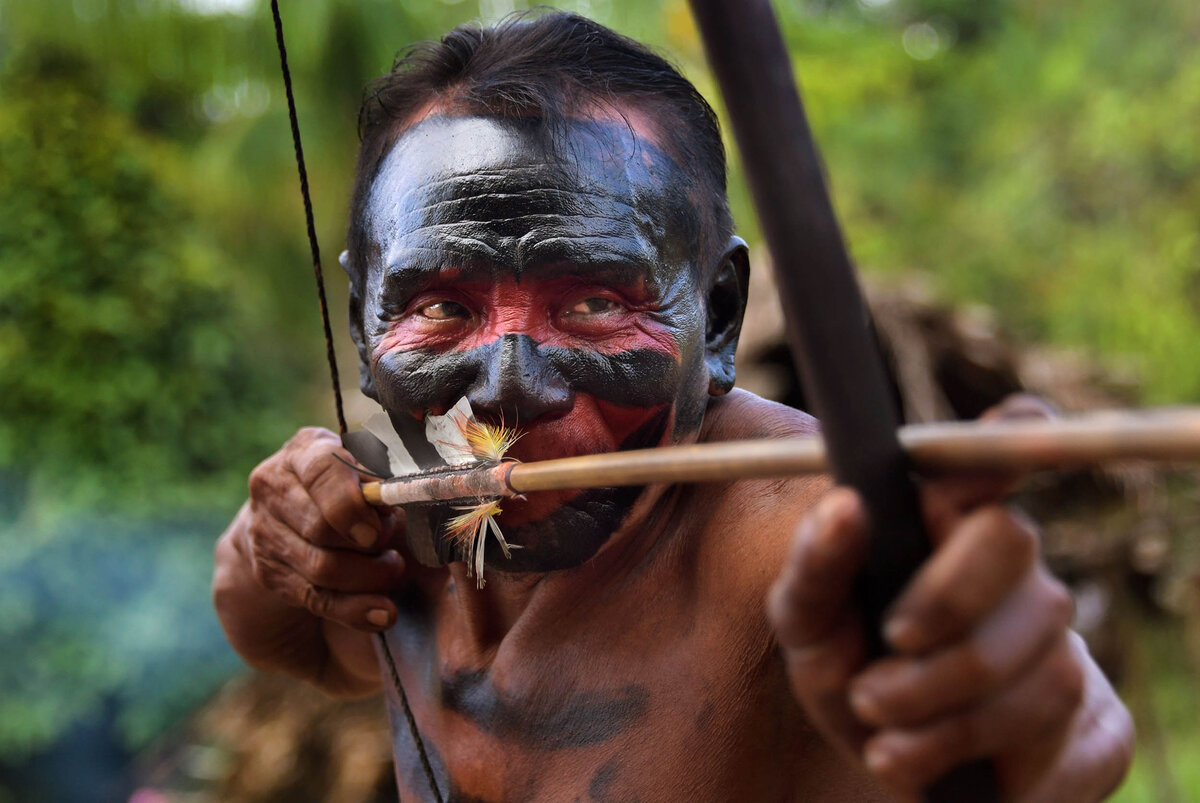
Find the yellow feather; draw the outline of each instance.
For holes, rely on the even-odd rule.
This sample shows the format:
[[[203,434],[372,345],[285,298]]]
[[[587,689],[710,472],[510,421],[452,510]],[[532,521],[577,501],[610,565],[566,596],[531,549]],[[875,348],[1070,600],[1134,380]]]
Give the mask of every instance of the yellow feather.
[[[495,425],[484,424],[474,419],[463,416],[457,422],[474,456],[482,460],[497,462],[503,460],[507,452],[522,435],[515,427],[508,427],[503,424]]]
[[[511,558],[511,549],[517,549],[521,546],[508,544],[503,535],[495,518],[501,513],[500,500],[496,499],[470,507],[454,507],[463,512],[449,519],[446,523],[446,536],[459,551],[461,558],[467,565],[468,576],[476,576],[477,588],[483,588],[485,582],[483,574],[484,562],[484,552],[487,534],[490,530],[496,538],[500,545],[505,558]]]
[[[501,511],[499,500],[495,500],[473,507],[455,507],[454,510],[465,511],[447,520],[445,527],[446,536],[455,546],[462,547],[475,537],[480,528],[486,526],[486,519],[498,515]]]

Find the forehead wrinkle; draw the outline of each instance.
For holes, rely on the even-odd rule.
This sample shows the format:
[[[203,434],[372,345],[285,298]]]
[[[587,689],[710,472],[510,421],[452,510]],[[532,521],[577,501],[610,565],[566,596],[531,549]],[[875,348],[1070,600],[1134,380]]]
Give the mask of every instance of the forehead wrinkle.
[[[406,244],[401,241],[388,251],[384,275],[389,283],[407,283],[451,269],[467,269],[482,262],[499,263],[503,258],[502,252],[484,242],[473,238],[448,236],[440,239],[437,245]]]
[[[623,197],[610,192],[578,188],[568,189],[539,187],[515,192],[490,192],[464,197],[442,198],[406,208],[400,203],[393,204],[388,218],[378,221],[374,235],[386,244],[386,240],[403,241],[431,230],[436,231],[467,227],[484,227],[483,235],[520,236],[521,223],[531,233],[556,225],[582,229],[602,223],[605,233],[614,234],[623,228],[630,229],[641,215],[634,204],[635,198],[632,192]]]
[[[470,172],[435,178],[425,176],[413,186],[400,192],[392,203],[392,208],[414,205],[408,203],[413,195],[420,193],[432,194],[448,186],[453,189],[461,185],[481,184],[489,187],[500,181],[511,178],[511,174],[525,172],[539,166],[531,165],[521,165],[499,172]],[[480,197],[493,194],[514,194],[539,191],[579,192],[587,194],[583,188],[568,190],[536,182],[531,182],[524,186],[516,186],[508,193],[493,193],[485,192],[475,193]],[[398,182],[387,181],[381,176],[376,182],[369,205],[374,205],[378,195],[390,191],[394,191],[394,187],[380,187],[385,183],[391,185]],[[562,165],[539,165],[545,167],[553,167],[561,171]],[[400,166],[395,166],[394,170],[400,173]]]
[[[585,268],[592,266],[610,268],[624,264],[648,276],[656,263],[654,248],[640,236],[633,239],[626,237],[585,236],[578,237],[550,237],[531,242],[522,242],[522,265],[535,266],[552,264],[557,265],[568,264]]]
[[[655,272],[669,264],[680,269],[693,260],[678,234],[690,227],[683,218],[697,213],[686,197],[687,174],[642,125],[634,132],[627,124],[608,132],[608,121],[583,122],[578,135],[558,141],[552,157],[544,150],[520,147],[530,142],[507,121],[483,120],[484,135],[500,132],[496,146],[468,137],[451,126],[449,138],[402,136],[378,177],[370,203],[379,244],[394,257],[384,264],[406,262],[417,268],[448,263],[461,270],[464,262],[483,261],[514,271],[543,262],[605,262],[647,265]],[[534,207],[532,213],[513,215],[509,209],[514,206]],[[455,146],[459,141],[467,147],[460,155]],[[442,128],[449,123],[429,121]]]
[[[495,235],[499,238],[536,235],[547,227],[554,228],[568,223],[579,224],[598,223],[613,224],[604,230],[614,236],[629,236],[621,229],[627,229],[631,234],[634,227],[632,219],[637,217],[636,211],[632,209],[627,217],[608,214],[532,212],[518,215],[490,217],[485,219],[451,220],[443,222],[423,222],[397,235],[397,240],[401,242],[410,238],[419,238],[432,231],[452,230],[460,228],[476,229],[482,227],[507,228],[500,225],[527,222],[526,233],[521,235],[501,233],[490,229],[483,233]]]
[[[563,273],[565,264],[571,266],[570,272],[581,274],[620,274],[627,280],[634,274],[654,287],[653,269],[656,264],[656,249],[633,229],[615,234],[541,237],[538,232],[531,232],[519,238],[503,237],[497,247],[474,237],[436,236],[432,245],[400,241],[388,253],[386,276],[388,282],[404,284],[426,281],[445,271],[453,270],[458,278],[476,274],[494,276],[507,271],[519,278],[527,272],[536,277]]]
[[[626,210],[631,214],[635,211],[633,206],[634,194],[623,197],[612,194],[578,189],[569,190],[546,187],[512,192],[490,192],[432,200],[420,206],[412,205],[406,208],[400,203],[393,204],[392,210],[399,217],[407,218],[424,213],[437,212],[448,206],[479,204],[489,201],[522,203],[530,204],[552,197],[560,197],[565,201],[577,201],[584,199],[603,201]],[[558,214],[561,207],[547,207],[551,210],[540,214],[548,215]],[[604,204],[594,204],[595,208],[600,208]],[[598,217],[606,216],[597,212]]]

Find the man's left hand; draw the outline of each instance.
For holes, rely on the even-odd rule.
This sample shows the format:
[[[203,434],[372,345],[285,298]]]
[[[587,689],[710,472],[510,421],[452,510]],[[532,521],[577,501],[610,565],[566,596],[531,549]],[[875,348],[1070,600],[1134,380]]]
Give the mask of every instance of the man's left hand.
[[[903,797],[915,796],[954,766],[982,756],[993,760],[1005,799],[1027,801],[1093,801],[1111,792],[1124,776],[1132,755],[1133,733],[1131,719],[1078,636],[1069,629],[1073,606],[1069,592],[1040,561],[1038,535],[1030,522],[998,503],[1011,484],[1010,478],[971,477],[930,481],[921,488],[921,501],[934,552],[886,614],[883,633],[894,654],[873,661],[865,653],[862,625],[850,590],[866,552],[866,521],[860,498],[850,489],[836,488],[801,522],[788,560],[769,598],[769,612],[782,647],[793,692],[823,736],[867,768],[882,785]]]

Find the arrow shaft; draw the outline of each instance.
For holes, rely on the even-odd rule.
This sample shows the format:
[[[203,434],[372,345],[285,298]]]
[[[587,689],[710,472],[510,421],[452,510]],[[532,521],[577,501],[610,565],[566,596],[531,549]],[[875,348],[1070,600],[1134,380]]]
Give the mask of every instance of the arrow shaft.
[[[406,477],[364,484],[364,495],[371,504],[399,505],[461,501],[553,490],[719,481],[827,472],[829,468],[824,441],[815,437],[722,442],[581,456]],[[1108,413],[1054,421],[1002,421],[983,423],[946,423],[905,426],[898,431],[898,439],[912,464],[923,472],[970,471],[1022,472],[1041,469],[1083,467],[1117,461],[1200,462],[1200,408],[1133,416]]]

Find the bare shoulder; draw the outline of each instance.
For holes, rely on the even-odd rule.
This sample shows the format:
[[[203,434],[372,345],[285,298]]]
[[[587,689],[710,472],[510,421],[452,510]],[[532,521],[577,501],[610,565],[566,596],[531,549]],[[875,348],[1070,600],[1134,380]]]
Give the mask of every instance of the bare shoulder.
[[[735,390],[728,395],[713,400],[706,415],[700,439],[705,442],[770,439],[813,436],[820,432],[817,420],[804,412],[767,400],[745,391]],[[803,475],[777,478],[734,481],[722,486],[722,503],[740,518],[758,523],[797,516],[805,511],[830,485],[825,475]]]
[[[740,441],[747,438],[792,438],[813,435],[821,429],[816,420],[808,414],[756,395],[746,389],[734,388],[728,395],[716,397],[709,401],[700,435],[701,441]]]
[[[711,400],[708,407],[700,437],[702,441],[722,441],[746,439],[797,437],[816,434],[819,430],[819,425],[815,418],[801,411],[760,397],[745,390],[735,389],[728,394]]]
[[[740,599],[748,616],[762,618],[764,596],[783,564],[795,527],[808,509],[832,486],[825,474],[762,479],[739,480],[704,488],[707,517],[699,546],[701,575],[711,581],[714,593],[728,601],[732,597]],[[748,392],[736,390],[710,404],[701,439],[707,442],[749,439],[798,437],[817,434],[819,428],[815,419],[802,412],[761,398]]]

